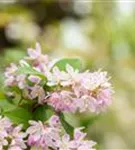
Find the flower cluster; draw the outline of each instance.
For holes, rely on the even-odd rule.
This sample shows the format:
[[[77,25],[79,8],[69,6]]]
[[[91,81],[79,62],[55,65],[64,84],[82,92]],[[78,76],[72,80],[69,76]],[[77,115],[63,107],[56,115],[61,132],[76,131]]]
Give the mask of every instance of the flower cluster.
[[[64,71],[59,69],[55,64],[58,60],[49,60],[49,56],[41,54],[41,49],[38,43],[36,45],[36,49],[28,49],[28,56],[30,57],[26,57],[20,61],[20,65],[10,64],[12,65],[6,69],[5,75],[6,79],[5,84],[8,87],[16,86],[23,91],[22,94],[25,98],[34,100],[37,99],[38,103],[43,104],[47,104],[55,108],[56,111],[65,111],[74,112],[78,111],[80,112],[89,111],[98,113],[105,110],[107,106],[111,103],[111,97],[113,92],[112,87],[109,81],[111,79],[107,76],[107,72],[98,71],[96,72],[88,72],[90,71],[83,72],[79,72],[79,70],[74,68],[67,63]],[[33,70],[37,71],[38,73],[42,73],[44,80],[41,76],[35,75],[17,74],[18,67],[22,66],[31,66]]]
[[[22,132],[22,126],[20,125],[15,127],[9,119],[5,117],[0,117],[0,150],[6,149],[11,150],[23,150],[29,147],[43,150],[53,149],[54,150],[93,150],[92,148],[96,143],[92,141],[85,140],[86,134],[86,133],[81,132],[82,128],[76,128],[74,131],[74,136],[72,140],[69,135],[67,133],[63,132],[61,123],[58,116],[54,115],[49,119],[47,123],[42,123],[41,121],[35,122],[37,121],[29,121],[30,125],[26,131],[26,133]],[[24,139],[25,137],[25,141]]]
[[[28,145],[36,148],[45,150],[50,148],[56,150],[92,150],[92,148],[96,143],[92,141],[85,140],[86,134],[81,131],[84,128],[76,128],[74,131],[74,135],[73,139],[70,139],[70,135],[69,135],[66,133],[62,133],[61,125],[58,116],[53,115],[50,119],[48,125],[40,121],[38,122],[34,121],[30,121],[31,126],[27,129],[27,132],[29,136],[28,139]]]
[[[4,117],[0,116],[0,150],[6,149],[11,150],[21,150],[26,149],[26,145],[24,139],[27,135],[27,134],[21,131],[22,129],[22,125],[21,125],[14,127],[11,121],[6,117]]]
[[[41,53],[41,49],[38,43],[36,45],[36,49],[28,48],[28,56],[21,60],[18,65],[12,63],[5,71],[5,86],[9,92],[6,93],[8,101],[5,102],[4,105],[0,103],[0,107],[4,113],[5,109],[4,106],[11,107],[6,111],[12,116],[9,116],[12,121],[17,118],[14,116],[18,113],[17,119],[19,117],[15,122],[22,121],[27,128],[22,133],[22,125],[15,126],[8,118],[4,117],[0,117],[0,150],[6,149],[11,150],[37,149],[42,150],[93,150],[93,148],[96,143],[90,140],[86,140],[86,133],[82,132],[82,128],[75,128],[66,122],[63,112],[73,112],[71,113],[79,112],[81,113],[87,111],[92,112],[99,113],[105,110],[111,104],[112,92],[113,94],[112,86],[110,82],[110,77],[108,77],[107,72],[102,72],[101,70],[94,72],[87,71],[83,72],[80,71],[80,62],[76,59],[50,60],[48,56]],[[24,116],[26,113],[26,118]],[[19,95],[18,97],[15,95]],[[13,113],[9,113],[13,111]]]

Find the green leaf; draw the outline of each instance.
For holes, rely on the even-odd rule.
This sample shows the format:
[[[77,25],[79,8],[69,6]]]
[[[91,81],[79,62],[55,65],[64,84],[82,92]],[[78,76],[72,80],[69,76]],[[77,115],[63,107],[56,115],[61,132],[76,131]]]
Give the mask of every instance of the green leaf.
[[[0,91],[0,99],[4,99],[5,97],[5,96],[4,92]]]
[[[44,74],[36,70],[29,66],[22,66],[20,67],[19,67],[16,73],[19,74],[33,75],[39,76],[40,77],[45,80],[46,80],[46,78]]]
[[[46,121],[47,120],[51,117],[54,113],[52,109],[46,105],[42,106],[37,107],[33,114],[33,118],[36,120]]]
[[[89,126],[90,126],[98,120],[101,116],[99,115],[94,115],[96,116],[92,116],[88,118],[84,118],[80,120],[81,124],[81,126],[85,126],[87,128]]]
[[[73,137],[74,127],[72,126],[66,121],[63,113],[60,113],[60,120],[66,132],[72,137]]]
[[[65,58],[67,59],[62,59],[56,62],[53,67],[56,66],[62,71],[66,71],[66,66],[67,64],[71,65],[74,69],[76,69],[80,70],[81,68],[81,61],[78,59],[77,58],[75,59]]]
[[[15,124],[23,124],[25,130],[26,127],[27,129],[28,124],[28,121],[32,119],[32,113],[30,112],[26,109],[19,107],[16,106],[12,104],[6,100],[0,100],[0,107],[2,110],[2,115],[7,116],[10,120],[11,118],[11,121]]]
[[[11,103],[4,99],[0,99],[0,107],[2,110],[2,112],[11,111],[16,108],[16,106],[12,104]]]
[[[28,121],[32,119],[32,115],[29,111],[25,109],[20,107],[21,108],[18,107],[12,110],[13,111],[8,111],[4,112],[4,115],[11,119],[14,124],[23,124],[24,129],[26,129],[28,126]]]

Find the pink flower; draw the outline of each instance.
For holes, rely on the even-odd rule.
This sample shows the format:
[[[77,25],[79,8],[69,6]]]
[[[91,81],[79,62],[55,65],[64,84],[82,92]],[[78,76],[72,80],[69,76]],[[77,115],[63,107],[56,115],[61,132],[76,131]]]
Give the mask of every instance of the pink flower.
[[[12,63],[11,63],[9,67],[6,68],[5,75],[6,77],[10,77],[11,75],[15,75],[14,74],[17,70],[18,69],[16,65]]]
[[[28,52],[29,58],[26,59],[35,60],[37,64],[42,63],[43,63],[47,64],[48,62],[48,56],[47,55],[43,55],[41,52],[41,48],[39,43],[36,43],[36,48],[35,49],[31,48],[28,48]]]
[[[83,149],[88,150],[92,150],[93,148],[92,147],[96,145],[96,142],[92,141],[85,140],[85,138],[87,134],[82,132],[81,129],[82,131],[83,127],[81,128],[76,128],[74,131],[74,138],[72,142],[72,146],[73,144],[75,148],[76,147],[77,150],[85,150]]]
[[[74,136],[73,140],[71,140],[69,135],[68,134],[64,134],[61,139],[62,140],[58,141],[58,144],[59,150],[93,150],[93,147],[96,143],[92,141],[89,141],[84,139],[86,135],[86,133],[81,132],[81,129],[83,128],[76,128],[74,131]]]
[[[30,48],[28,51],[29,58],[20,61],[20,65],[30,66],[34,69],[40,72],[45,76],[46,80],[44,83],[46,83],[45,91],[42,82],[40,81],[44,81],[37,75],[28,75],[22,74],[20,75],[16,74],[17,66],[13,64],[6,70],[5,74],[6,78],[5,85],[10,87],[15,85],[21,89],[23,94],[22,95],[23,98],[34,99],[37,103],[42,104],[46,103],[51,106],[57,111],[75,112],[76,111],[82,112],[87,111],[99,113],[105,110],[111,104],[112,92],[113,94],[112,86],[110,82],[110,77],[108,77],[107,72],[102,72],[101,70],[94,72],[87,71],[85,72],[79,72],[79,70],[75,69],[69,64],[66,65],[65,71],[61,71],[55,64],[56,60],[49,61],[48,56],[41,53],[41,49],[39,44],[37,43],[35,49]],[[27,81],[30,80],[32,82],[31,86]],[[47,99],[46,95],[51,95]],[[29,59],[30,65],[27,63]]]
[[[8,136],[8,131],[11,127],[12,125],[11,121],[6,117],[2,118],[2,116],[0,116],[0,139],[2,137],[3,138]]]
[[[6,79],[5,80],[5,86],[10,86],[14,85],[16,80],[15,73],[17,70],[18,69],[16,65],[12,63],[11,65],[10,63],[10,66],[6,68],[5,75]]]
[[[94,112],[98,113],[105,110],[110,103],[111,105],[111,99],[113,91],[110,82],[109,84],[109,79],[107,76],[107,72],[102,72],[98,71],[93,73],[87,72],[82,74],[82,78],[80,78],[80,83],[76,84],[74,84],[73,89],[75,94],[77,98],[75,99],[75,103],[77,106],[80,112],[82,112],[88,110],[92,112]]]
[[[26,75],[22,74],[20,76],[19,74],[16,78],[17,83],[19,88],[22,89],[24,89],[26,85]]]
[[[8,145],[8,141],[4,138],[6,137],[0,137],[0,150],[3,150],[3,147]]]
[[[58,116],[57,115],[53,115],[49,120],[49,124],[52,128],[53,127],[59,128],[60,126],[60,121]]]
[[[28,135],[20,130],[22,130],[22,125],[21,125],[14,127],[12,123],[7,117],[3,117],[3,119],[0,115],[0,150],[4,150],[2,149],[6,146],[9,150],[22,150],[27,148],[27,146],[25,144],[24,138]]]
[[[69,81],[70,76],[65,72],[64,71],[60,71],[58,67],[54,67],[52,70],[52,74],[51,72],[50,75],[48,77],[48,83],[46,83],[50,86],[59,85],[66,86],[70,84]]]
[[[43,101],[45,97],[45,92],[43,88],[41,86],[35,85],[35,86],[31,88],[31,94],[30,92],[31,98],[32,99],[38,98],[38,101],[40,104],[44,102]]]
[[[50,97],[47,101],[47,102],[50,106],[54,107],[56,111],[62,111],[71,112],[75,112],[76,110],[76,108],[73,102],[72,93],[67,91],[62,91],[58,93],[55,93],[57,92],[52,93]]]
[[[51,127],[48,126],[39,121],[40,122],[30,121],[30,125],[31,125],[27,130],[28,135],[29,133],[28,141],[28,145],[33,147],[45,149],[49,147],[56,149],[56,147],[57,143],[56,145],[57,139],[58,141],[60,137],[59,136],[59,130],[57,128]]]
[[[33,75],[31,75],[27,78],[32,82],[38,84],[40,83],[41,79],[40,77]]]
[[[29,55],[31,59],[35,59],[41,55],[41,48],[39,44],[40,43],[36,43],[36,49],[28,48],[28,55]]]
[[[70,140],[70,136],[68,134],[64,134],[61,139],[58,143],[59,150],[73,150],[70,148],[75,148],[73,147],[72,146]]]
[[[9,150],[14,149],[12,148],[19,150],[19,148],[22,150],[22,149],[26,149],[27,147],[24,141],[24,138],[28,135],[20,130],[22,130],[22,125],[18,125],[20,126],[16,126],[16,127],[11,129],[9,133],[9,137],[11,140],[10,147],[9,145]]]

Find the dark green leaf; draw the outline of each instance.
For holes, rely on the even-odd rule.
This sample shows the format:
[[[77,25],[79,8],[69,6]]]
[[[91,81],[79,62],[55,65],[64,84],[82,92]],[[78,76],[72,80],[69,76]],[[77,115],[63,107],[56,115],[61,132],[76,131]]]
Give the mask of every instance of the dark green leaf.
[[[46,121],[47,120],[51,117],[54,113],[52,109],[46,105],[42,106],[37,107],[33,114],[33,118],[36,120]]]
[[[60,120],[66,132],[72,137],[73,137],[74,127],[72,126],[66,121],[63,113],[60,113]]]
[[[76,69],[80,70],[81,68],[81,61],[78,59],[77,58],[75,59],[65,58],[67,59],[62,59],[58,61],[53,65],[56,66],[62,71],[65,71],[66,70],[66,66],[67,64],[71,65],[74,69]]]

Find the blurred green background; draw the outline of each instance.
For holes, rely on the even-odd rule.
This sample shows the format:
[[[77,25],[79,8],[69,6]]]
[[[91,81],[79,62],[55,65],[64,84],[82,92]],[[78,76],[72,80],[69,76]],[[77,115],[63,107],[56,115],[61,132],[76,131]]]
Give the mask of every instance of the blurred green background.
[[[25,55],[27,47],[33,47],[36,41],[40,42],[44,52],[48,54],[53,58],[68,57],[79,57],[82,59],[84,68],[87,68],[93,71],[102,68],[103,70],[107,70],[112,77],[112,82],[114,87],[115,93],[113,98],[113,102],[107,112],[97,116],[86,113],[77,116],[77,121],[74,115],[67,114],[67,120],[75,126],[87,126],[88,136],[99,143],[99,149],[135,149],[135,73],[135,1],[94,0],[0,0],[0,73],[1,93],[3,89],[2,81],[3,83],[3,77],[2,72],[7,65],[12,62],[16,62]]]

